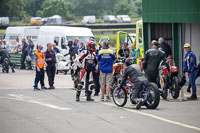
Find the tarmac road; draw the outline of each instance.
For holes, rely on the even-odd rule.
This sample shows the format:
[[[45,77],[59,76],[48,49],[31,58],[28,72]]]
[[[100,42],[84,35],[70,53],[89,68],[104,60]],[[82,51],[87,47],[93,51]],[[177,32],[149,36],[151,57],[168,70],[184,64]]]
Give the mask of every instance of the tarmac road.
[[[169,101],[161,100],[159,107],[155,110],[149,110],[144,107],[138,111],[128,102],[124,109],[116,107],[113,102],[100,102],[100,97],[94,97],[96,102],[86,102],[84,95],[82,93],[81,102],[75,102],[75,90],[72,88],[73,86],[70,75],[64,75],[62,74],[56,75],[55,85],[56,89],[54,90],[33,91],[32,87],[35,74],[35,71],[28,71],[18,70],[14,73],[4,74],[0,72],[0,133],[95,133],[104,133],[102,132],[112,133],[170,133],[178,132],[185,133],[200,133],[200,100],[194,101],[171,100]],[[47,77],[45,81],[47,83]]]

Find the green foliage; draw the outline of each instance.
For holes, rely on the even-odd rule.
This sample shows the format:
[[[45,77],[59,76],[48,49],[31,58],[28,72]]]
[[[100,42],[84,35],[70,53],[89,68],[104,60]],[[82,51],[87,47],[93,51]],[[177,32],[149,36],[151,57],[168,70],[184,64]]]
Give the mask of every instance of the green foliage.
[[[94,34],[96,42],[99,42],[100,38],[104,36],[108,36],[110,41],[111,46],[115,46],[116,45],[116,41],[117,37],[116,34],[96,34],[95,36]]]
[[[98,22],[102,22],[103,18],[103,16],[108,15],[130,15],[132,19],[135,18],[141,17],[142,13],[142,3],[141,5],[142,0],[88,0],[0,0],[0,17],[6,16],[11,18],[9,19],[12,20],[17,21],[28,22],[29,18],[38,16],[45,17],[49,17],[55,15],[59,15],[63,17],[67,20],[73,20],[77,21],[78,19],[79,23],[83,16],[91,15],[95,15],[98,20]]]
[[[25,8],[24,0],[0,0],[0,17],[6,17],[4,16],[13,17],[23,17],[24,13],[24,6]]]
[[[71,5],[70,3],[64,0],[45,0],[43,4],[42,5],[42,10],[37,11],[37,15],[41,15],[43,17],[47,17],[55,15],[59,15],[66,18],[71,18],[71,16],[70,15],[72,10]]]
[[[128,0],[119,0],[114,6],[115,11],[115,15],[125,15],[130,14],[131,6],[127,1]]]

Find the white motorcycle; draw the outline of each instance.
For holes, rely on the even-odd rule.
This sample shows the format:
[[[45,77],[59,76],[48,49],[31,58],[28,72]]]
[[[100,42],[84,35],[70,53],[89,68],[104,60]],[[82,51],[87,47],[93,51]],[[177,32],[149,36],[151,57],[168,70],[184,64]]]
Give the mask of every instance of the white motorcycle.
[[[67,55],[65,56],[59,53],[56,54],[57,65],[56,69],[56,73],[57,75],[60,71],[60,73],[64,73],[66,75],[69,70],[70,70],[71,66],[71,64],[70,55]]]
[[[80,64],[78,55],[76,55],[76,56],[73,60],[73,64],[71,66],[71,77],[74,83],[74,88],[76,89],[78,86],[79,81],[80,77]]]

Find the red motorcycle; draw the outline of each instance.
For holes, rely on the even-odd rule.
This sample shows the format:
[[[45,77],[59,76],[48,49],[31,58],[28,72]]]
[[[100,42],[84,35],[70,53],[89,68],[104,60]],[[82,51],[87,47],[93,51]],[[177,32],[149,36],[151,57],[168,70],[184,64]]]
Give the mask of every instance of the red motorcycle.
[[[177,66],[174,65],[173,59],[172,57],[168,57],[167,62],[169,65],[170,70],[168,70],[167,66],[162,64],[162,61],[161,63],[159,71],[159,80],[158,80],[160,85],[161,97],[162,95],[163,99],[167,99],[168,95],[168,90],[170,94],[171,92],[171,96],[175,99],[177,99],[179,97],[180,89],[180,85],[178,75],[178,71],[179,71]]]

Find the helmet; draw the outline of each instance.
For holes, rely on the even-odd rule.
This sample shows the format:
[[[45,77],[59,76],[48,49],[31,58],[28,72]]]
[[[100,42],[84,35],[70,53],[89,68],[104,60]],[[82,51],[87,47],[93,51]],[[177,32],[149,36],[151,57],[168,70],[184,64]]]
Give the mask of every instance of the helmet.
[[[130,66],[130,65],[134,64],[134,60],[130,58],[127,58],[125,61],[126,66]]]
[[[93,52],[95,52],[96,48],[95,50],[96,43],[92,41],[89,41],[87,44],[87,49]]]
[[[192,46],[188,43],[186,43],[185,45],[184,43],[184,48],[190,48]]]
[[[68,46],[71,47],[73,45],[73,41],[69,40],[68,42]]]

